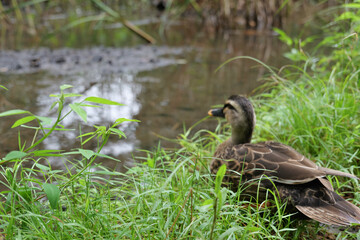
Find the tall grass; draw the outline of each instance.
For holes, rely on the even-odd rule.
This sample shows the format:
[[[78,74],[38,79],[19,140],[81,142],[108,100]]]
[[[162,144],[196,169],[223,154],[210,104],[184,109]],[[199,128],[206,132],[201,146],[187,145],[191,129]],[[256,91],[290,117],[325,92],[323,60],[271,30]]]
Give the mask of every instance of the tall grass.
[[[57,108],[58,117],[52,121],[47,118],[36,116],[26,111],[18,110],[2,113],[2,117],[17,114],[27,114],[14,123],[14,127],[27,126],[30,121],[36,121],[39,126],[34,129],[37,136],[32,143],[24,143],[19,136],[19,149],[12,152],[0,161],[0,183],[8,189],[0,191],[0,226],[2,236],[7,239],[196,239],[312,239],[330,237],[338,239],[360,239],[360,234],[346,229],[337,233],[327,233],[327,228],[311,221],[297,221],[284,212],[284,206],[275,200],[273,207],[254,205],[240,199],[241,189],[236,192],[221,187],[221,170],[217,176],[210,176],[209,162],[217,145],[229,136],[229,127],[221,122],[215,131],[203,130],[192,134],[191,127],[177,138],[179,149],[166,150],[159,146],[152,151],[144,151],[145,157],[139,158],[135,166],[124,173],[115,172],[94,163],[95,158],[107,157],[100,152],[110,133],[123,137],[123,133],[117,130],[116,126],[127,119],[120,118],[112,127],[95,127],[94,132],[82,134],[83,144],[88,138],[97,139],[99,148],[95,151],[81,148],[68,152],[38,149],[37,142],[55,131],[65,130],[61,125],[61,120],[73,111],[86,121],[85,106],[96,104],[117,104],[110,101],[98,98],[89,98],[71,105],[69,112],[64,112],[65,99],[79,96],[65,92],[70,86],[62,86],[60,94],[53,95],[56,100],[53,106]],[[355,15],[348,14],[340,16],[339,21],[347,21],[349,32],[342,30],[335,21],[329,29],[329,34],[319,45],[317,56],[306,52],[306,45],[300,49],[292,41],[288,41],[292,59],[297,60],[296,65],[285,67],[271,76],[265,92],[252,98],[257,114],[257,124],[253,141],[274,140],[288,144],[323,166],[350,172],[360,176],[359,162],[360,158],[360,108],[359,41],[355,32],[359,30],[359,22]],[[335,190],[360,207],[358,181],[331,177]],[[49,157],[55,157],[66,164],[67,171],[54,170],[49,163]],[[318,52],[324,47],[332,49],[327,54]],[[0,86],[4,92],[7,86]]]
[[[107,157],[100,153],[85,149],[79,149],[68,153],[36,150],[32,148],[30,152],[20,151],[8,155],[3,161],[11,161],[14,165],[5,167],[3,162],[0,173],[4,179],[2,183],[9,189],[0,193],[3,200],[0,205],[2,235],[8,239],[16,238],[33,239],[86,239],[90,238],[101,239],[291,239],[302,237],[309,239],[314,238],[318,226],[304,222],[295,222],[284,211],[284,207],[275,201],[275,208],[264,205],[263,209],[239,199],[242,191],[234,192],[221,187],[221,173],[215,179],[209,173],[208,164],[217,144],[228,137],[228,126],[219,125],[215,132],[204,130],[197,132],[191,137],[191,128],[178,137],[179,149],[167,151],[160,147],[152,151],[145,151],[146,156],[140,159],[136,166],[123,173],[115,172],[104,168],[99,164],[89,163],[93,157]],[[67,161],[68,171],[64,173],[58,170],[53,170],[49,164],[40,162],[47,154]],[[260,134],[266,121],[259,118],[260,123],[257,131],[256,140]],[[84,139],[90,136],[106,136],[99,133],[98,135],[83,134]],[[255,100],[257,105],[265,99]],[[71,160],[70,156],[82,156]],[[279,135],[270,133],[269,138]],[[340,234],[338,236],[353,236]]]

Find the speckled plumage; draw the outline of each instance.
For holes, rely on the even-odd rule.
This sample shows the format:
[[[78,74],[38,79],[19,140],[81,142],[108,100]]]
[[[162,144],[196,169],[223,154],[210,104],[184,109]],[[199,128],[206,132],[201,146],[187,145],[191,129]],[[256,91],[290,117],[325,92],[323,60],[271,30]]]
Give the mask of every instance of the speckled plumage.
[[[266,199],[266,190],[276,188],[281,199],[291,205],[288,209],[295,209],[310,218],[326,224],[340,226],[346,226],[352,223],[356,223],[360,224],[360,209],[335,193],[330,183],[326,178],[326,175],[334,175],[348,177],[358,179],[354,175],[331,169],[320,167],[292,148],[284,144],[272,141],[256,143],[254,144],[250,143],[252,134],[256,120],[253,108],[250,102],[247,98],[233,94],[226,102],[223,108],[210,110],[209,115],[214,116],[225,117],[232,127],[232,134],[231,138],[219,145],[214,154],[210,167],[213,174],[216,174],[220,166],[224,164],[227,166],[227,171],[223,181],[225,185],[229,186],[233,191],[237,191],[240,186],[243,190],[242,194],[244,198],[257,198],[261,201]]]

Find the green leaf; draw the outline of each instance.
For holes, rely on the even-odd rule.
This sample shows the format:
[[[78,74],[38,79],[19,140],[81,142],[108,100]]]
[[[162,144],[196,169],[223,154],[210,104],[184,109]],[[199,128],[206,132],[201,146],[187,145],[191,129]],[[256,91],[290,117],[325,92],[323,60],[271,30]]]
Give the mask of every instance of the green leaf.
[[[88,159],[89,159],[95,154],[94,151],[91,150],[79,149],[78,150],[81,154],[83,156]]]
[[[104,158],[110,159],[116,161],[118,161],[119,163],[120,160],[107,155],[99,153],[96,153],[97,156]]]
[[[78,97],[83,96],[82,94],[70,93],[66,94],[51,94],[50,97],[56,97],[58,98],[62,96],[65,98],[72,97]]]
[[[96,133],[97,135],[104,134],[108,131],[107,130],[105,126],[95,126],[94,124],[94,126],[96,129]]]
[[[84,96],[82,94],[70,93],[66,94],[63,94],[63,95],[65,98],[70,97],[79,97]]]
[[[74,151],[70,152],[65,152],[64,155],[68,155],[79,154],[79,151]]]
[[[91,16],[87,16],[80,18],[77,19],[72,21],[61,29],[64,31],[70,29],[88,22],[98,22],[104,20],[106,16],[102,14],[98,14],[100,15]]]
[[[360,3],[350,3],[346,4],[343,4],[343,7],[348,8],[355,8],[359,9],[360,7]]]
[[[27,123],[34,120],[35,119],[37,118],[34,116],[28,116],[17,120],[12,126],[11,128],[14,128],[26,123]]]
[[[70,88],[74,87],[73,86],[68,84],[65,84],[59,87],[61,88],[59,89],[64,90]]]
[[[206,200],[200,205],[204,206],[209,205],[213,205],[214,201],[214,199],[208,199]]]
[[[102,106],[96,105],[84,104],[80,104],[80,106],[85,107],[94,107],[99,108]]]
[[[55,210],[56,209],[57,209],[60,197],[60,190],[57,185],[46,183],[44,183],[43,186],[44,191],[50,203],[51,208]]]
[[[81,142],[81,145],[84,145],[88,142],[95,137],[97,136],[95,135],[93,135],[89,137]]]
[[[4,204],[4,208],[6,212],[10,211],[11,208],[13,208],[12,204],[13,192],[12,192],[8,193],[8,194],[6,198],[6,200]]]
[[[245,229],[250,232],[255,232],[261,230],[261,228],[249,225],[248,226],[247,225]]]
[[[117,118],[112,126],[113,127],[115,127],[119,125],[124,122],[140,122],[140,120],[132,119],[122,118],[118,118],[118,120]]]
[[[0,84],[0,88],[2,88],[6,90],[8,90],[5,86],[1,85]]]
[[[0,113],[0,117],[7,116],[22,114],[29,113],[29,111],[28,111],[17,109],[13,110],[11,110]]]
[[[312,36],[308,37],[301,41],[300,45],[301,47],[305,47],[308,43],[311,43],[319,37],[316,36]]]
[[[226,166],[224,163],[219,169],[217,172],[215,182],[215,192],[218,197],[221,194],[220,189],[222,182],[224,176],[226,172]]]
[[[228,189],[226,188],[221,188],[218,198],[219,202],[218,206],[221,208],[221,206],[223,206],[224,205],[227,198],[228,193]]]
[[[7,168],[5,171],[5,173],[7,180],[9,183],[13,183],[14,177],[13,170],[11,168]]]
[[[27,153],[19,151],[12,151],[6,155],[3,160],[7,160],[20,159],[26,156],[27,154]]]
[[[126,136],[124,132],[118,129],[114,128],[109,128],[110,131],[116,134],[121,138],[122,137],[126,138]]]
[[[103,171],[96,171],[92,172],[93,174],[100,175],[104,175],[119,176],[123,176],[123,173],[119,172]]]
[[[43,125],[51,125],[51,124],[53,120],[53,118],[47,117],[37,116],[35,117],[41,121]]]
[[[49,167],[39,163],[35,163],[35,166],[41,170],[46,171],[47,171],[51,170]]]
[[[283,42],[289,46],[291,46],[293,44],[293,40],[282,30],[277,28],[272,29],[277,33],[279,34],[279,39]]]
[[[37,157],[44,156],[62,156],[62,154],[58,153],[62,150],[35,150],[37,151],[33,151],[32,154]]]
[[[115,120],[115,123],[120,124],[124,122],[142,122],[140,120],[134,119],[120,118],[119,118]]]
[[[89,133],[85,133],[81,135],[77,136],[77,138],[80,138],[92,135],[95,135],[97,133],[95,132],[87,132]]]
[[[83,101],[86,101],[96,103],[108,105],[117,105],[122,106],[125,104],[121,104],[117,102],[102,98],[98,97],[88,97]]]
[[[155,159],[153,158],[148,158],[146,162],[144,164],[149,166],[150,168],[154,168],[155,166]]]
[[[120,118],[119,118],[115,120],[116,123],[131,122],[142,122],[140,120],[134,119]]]
[[[80,118],[82,118],[84,122],[87,122],[87,115],[86,111],[82,108],[80,107],[78,103],[74,103],[76,104],[69,104],[70,108],[75,112],[76,112],[79,117],[80,115]]]
[[[343,13],[334,20],[337,21],[342,20],[346,20],[348,19],[353,20],[355,21],[359,19],[359,16],[352,12],[345,12]]]
[[[32,197],[31,190],[28,186],[23,186],[25,187],[21,187],[17,189],[17,191],[21,196],[23,199],[29,202],[32,201]]]
[[[143,174],[144,170],[144,168],[143,167],[139,167],[135,166],[136,167],[130,167],[132,168],[128,169],[127,170],[125,173],[130,175],[132,174],[139,175]]]
[[[119,14],[100,0],[93,0],[93,2],[97,5],[98,5],[99,8],[113,17],[117,18],[119,15]]]
[[[50,105],[50,110],[51,110],[60,102],[55,101],[57,102],[53,102],[51,106]],[[50,97],[52,97],[51,94]]]

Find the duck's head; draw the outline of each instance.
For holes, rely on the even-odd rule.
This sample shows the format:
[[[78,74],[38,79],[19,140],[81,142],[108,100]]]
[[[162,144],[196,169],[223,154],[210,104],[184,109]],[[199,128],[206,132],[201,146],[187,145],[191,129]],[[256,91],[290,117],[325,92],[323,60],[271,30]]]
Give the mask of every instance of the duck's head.
[[[231,140],[233,144],[237,144],[250,143],[252,135],[255,125],[256,119],[254,110],[252,105],[250,101],[245,97],[238,95],[231,95],[226,101],[222,108],[214,109],[209,110],[208,114],[211,116],[221,117],[226,118],[227,122],[231,125],[232,129],[232,135]]]

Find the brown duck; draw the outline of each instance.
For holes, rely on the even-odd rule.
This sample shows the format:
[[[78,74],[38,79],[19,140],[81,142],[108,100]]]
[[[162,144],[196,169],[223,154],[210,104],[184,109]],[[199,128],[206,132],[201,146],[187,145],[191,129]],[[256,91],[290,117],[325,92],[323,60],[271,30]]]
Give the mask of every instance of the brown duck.
[[[283,201],[287,201],[288,205],[287,209],[301,213],[307,217],[325,224],[340,226],[347,226],[353,223],[360,224],[360,209],[337,194],[335,193],[331,183],[327,180],[326,175],[333,175],[359,179],[351,174],[318,166],[307,158],[290,147],[281,143],[269,141],[268,142],[250,143],[256,120],[253,106],[247,98],[236,95],[230,96],[222,108],[209,110],[209,115],[225,118],[232,128],[232,135],[228,140],[219,145],[215,152],[210,166],[212,173],[216,174],[220,166],[224,164],[228,167],[223,182],[236,192],[238,188],[243,188],[242,195],[252,198],[256,198],[260,201],[265,200],[267,195],[267,189],[273,190],[277,189],[278,195]]]

